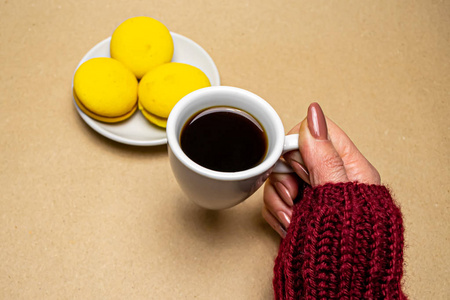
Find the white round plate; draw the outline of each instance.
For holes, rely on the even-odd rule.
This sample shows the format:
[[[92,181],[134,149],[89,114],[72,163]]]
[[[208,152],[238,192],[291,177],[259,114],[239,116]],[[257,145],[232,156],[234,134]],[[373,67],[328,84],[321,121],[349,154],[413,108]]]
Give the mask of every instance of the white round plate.
[[[152,124],[144,118],[138,109],[129,119],[122,122],[112,124],[100,122],[91,118],[81,110],[73,99],[78,112],[83,120],[94,130],[100,134],[108,138],[121,143],[140,146],[147,146],[162,145],[167,143],[167,138],[165,129],[156,126]],[[220,79],[218,70],[214,62],[207,52],[199,45],[193,41],[179,34],[171,32],[174,44],[174,52],[172,62],[178,62],[190,64],[200,69],[206,74],[210,81],[212,86],[216,86],[220,85]],[[111,36],[96,45],[84,56],[78,65],[77,68],[83,63],[91,58],[100,57],[110,57],[110,44]]]

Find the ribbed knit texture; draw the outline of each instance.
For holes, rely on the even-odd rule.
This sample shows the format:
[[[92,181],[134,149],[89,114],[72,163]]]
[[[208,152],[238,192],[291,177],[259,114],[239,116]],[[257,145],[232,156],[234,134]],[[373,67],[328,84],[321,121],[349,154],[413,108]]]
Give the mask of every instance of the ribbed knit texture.
[[[305,189],[302,199],[294,206],[292,218],[286,237],[282,240],[275,263],[273,284],[276,299],[407,299],[401,289],[401,281],[403,273],[403,225],[401,212],[392,199],[388,190],[383,186],[352,183],[340,183]]]

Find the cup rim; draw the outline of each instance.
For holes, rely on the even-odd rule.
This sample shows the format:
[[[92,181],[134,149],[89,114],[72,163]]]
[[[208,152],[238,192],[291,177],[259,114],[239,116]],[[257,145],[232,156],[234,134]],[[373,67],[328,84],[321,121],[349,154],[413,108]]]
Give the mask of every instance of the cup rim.
[[[285,135],[284,131],[284,127],[280,118],[276,112],[270,104],[259,96],[249,91],[240,88],[228,86],[212,86],[203,88],[190,93],[181,99],[174,107],[169,115],[166,128],[166,132],[168,141],[168,146],[172,152],[181,163],[194,172],[206,177],[213,179],[225,181],[232,181],[248,179],[262,174],[268,171],[274,166],[282,154]],[[231,172],[224,172],[211,170],[200,165],[189,158],[183,151],[179,143],[179,138],[176,133],[176,124],[178,116],[194,101],[207,94],[212,95],[216,93],[223,94],[223,93],[242,96],[257,102],[260,107],[264,107],[265,111],[271,115],[277,136],[275,137],[273,150],[266,157],[263,162],[252,168],[243,171]]]

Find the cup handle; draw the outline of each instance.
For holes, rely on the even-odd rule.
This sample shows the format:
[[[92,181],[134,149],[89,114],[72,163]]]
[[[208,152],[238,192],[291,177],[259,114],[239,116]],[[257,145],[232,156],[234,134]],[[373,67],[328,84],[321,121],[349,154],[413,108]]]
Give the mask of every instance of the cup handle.
[[[282,155],[290,151],[297,150],[299,149],[298,138],[299,140],[299,134],[293,134],[285,136]],[[273,169],[274,174],[275,173],[292,173],[294,172],[292,168],[283,160],[279,159],[281,160],[278,160]],[[299,163],[303,163],[302,161]]]

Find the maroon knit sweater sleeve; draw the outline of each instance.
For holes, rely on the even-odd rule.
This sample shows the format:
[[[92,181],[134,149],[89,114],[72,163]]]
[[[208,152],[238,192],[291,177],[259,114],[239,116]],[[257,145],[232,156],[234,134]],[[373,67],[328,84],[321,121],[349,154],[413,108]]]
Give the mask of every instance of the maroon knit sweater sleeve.
[[[338,184],[328,184],[314,188],[306,188],[302,198],[294,207],[291,222],[286,236],[281,242],[278,255],[275,261],[273,286],[274,285],[275,299],[407,299],[401,289],[401,280],[403,272],[403,225],[401,212],[392,199],[388,189],[383,186],[352,183],[340,183]]]

